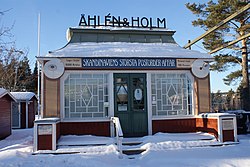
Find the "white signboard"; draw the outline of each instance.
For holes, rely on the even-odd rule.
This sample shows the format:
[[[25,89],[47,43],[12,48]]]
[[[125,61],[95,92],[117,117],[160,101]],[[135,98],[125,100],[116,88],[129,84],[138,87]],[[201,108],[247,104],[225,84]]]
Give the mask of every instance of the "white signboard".
[[[80,58],[66,58],[62,59],[62,61],[63,62],[65,67],[82,67],[82,62]]]
[[[234,130],[234,128],[233,119],[227,120],[229,119],[225,120],[222,120],[222,130]]]
[[[51,135],[52,133],[52,125],[39,125],[38,128],[38,135]]]
[[[177,68],[191,68],[192,62],[193,64],[194,59],[177,59],[176,63],[177,61]]]
[[[127,104],[118,104],[118,111],[127,111]]]
[[[141,101],[143,96],[142,95],[142,90],[139,88],[137,89],[135,89],[134,94],[135,99],[139,101],[140,99]]]

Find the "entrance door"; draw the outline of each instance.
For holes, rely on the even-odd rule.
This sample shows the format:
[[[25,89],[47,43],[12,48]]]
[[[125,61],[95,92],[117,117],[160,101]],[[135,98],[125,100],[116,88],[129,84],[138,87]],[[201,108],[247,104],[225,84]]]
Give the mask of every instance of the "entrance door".
[[[114,94],[115,102],[115,116],[119,117],[123,132],[125,137],[129,137],[144,136],[148,134],[147,117],[147,104],[146,91],[147,93],[146,86],[146,74],[114,74],[114,90],[115,96]]]
[[[16,102],[12,103],[12,127],[15,128],[20,128],[20,115],[21,117],[19,110],[19,103],[14,103]]]

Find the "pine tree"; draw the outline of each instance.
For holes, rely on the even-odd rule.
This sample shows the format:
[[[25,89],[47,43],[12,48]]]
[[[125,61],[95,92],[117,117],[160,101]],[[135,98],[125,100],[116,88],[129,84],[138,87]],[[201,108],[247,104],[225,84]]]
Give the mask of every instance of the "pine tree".
[[[15,90],[20,91],[29,91],[33,89],[32,86],[32,75],[31,70],[29,65],[29,61],[27,57],[28,56],[24,56],[23,61],[22,59],[19,63],[19,65],[17,73],[17,89]]]
[[[31,91],[37,94],[38,92],[38,72],[37,63],[36,61],[35,66],[33,70],[32,77],[32,87],[33,89]]]
[[[230,47],[227,51],[221,54],[215,55],[215,63],[211,66],[213,70],[216,70],[221,72],[230,69],[232,70],[238,63],[242,69],[234,71],[228,75],[224,79],[224,83],[228,85],[233,84],[236,80],[241,80],[241,84],[243,91],[242,97],[243,103],[243,109],[250,110],[250,94],[249,87],[248,64],[248,60],[247,43],[248,39],[243,39],[240,43]],[[205,4],[187,3],[186,7],[194,13],[199,18],[192,22],[194,26],[198,26],[206,30],[207,30],[219,24],[220,22],[239,10],[243,7],[249,3],[249,0],[219,0],[215,2],[211,0]],[[246,34],[250,32],[250,20],[249,11],[246,11],[240,15],[212,33],[211,33],[203,39],[203,44],[206,49],[211,51],[229,42]]]
[[[228,110],[234,110],[234,106],[231,104],[231,100],[232,101],[235,94],[235,93],[232,89],[228,91],[226,98],[227,106]]]

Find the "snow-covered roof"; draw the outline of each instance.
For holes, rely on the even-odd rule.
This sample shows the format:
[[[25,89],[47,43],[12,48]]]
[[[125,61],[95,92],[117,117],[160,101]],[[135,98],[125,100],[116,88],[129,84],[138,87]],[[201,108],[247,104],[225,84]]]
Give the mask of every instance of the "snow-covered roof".
[[[60,118],[54,117],[50,117],[52,118],[47,118],[37,119],[36,118],[35,123],[55,123],[60,121]]]
[[[5,89],[4,88],[0,88],[0,98],[1,98],[6,95],[8,95],[15,101],[16,101],[15,97],[11,94]]]
[[[10,92],[16,99],[18,101],[22,101],[31,100],[35,95],[36,100],[37,99],[36,95],[32,92]]]
[[[210,59],[214,59],[211,55],[197,51],[185,49],[181,47],[177,44],[171,43],[137,43],[115,42],[104,42],[100,43],[92,42],[83,42],[81,43],[68,43],[64,48],[48,53],[45,57],[49,58],[50,57],[66,58],[71,57],[123,57],[130,58],[135,57],[154,58],[158,57],[159,58],[193,58]]]
[[[3,95],[7,94],[7,90],[3,88],[0,88],[0,97],[5,96]]]
[[[129,30],[136,31],[152,31],[150,32],[155,31],[174,31],[176,30],[172,30],[168,28],[151,28],[135,27],[120,27],[104,26],[95,26],[97,27],[89,26],[79,26],[75,27],[70,27],[70,29],[75,29],[84,30],[88,29],[87,30],[91,29],[98,30],[105,30],[116,31],[120,31],[125,30],[125,31]]]
[[[201,115],[200,113],[197,117],[208,118],[212,118],[227,117],[235,117],[235,114],[225,113],[203,113]]]

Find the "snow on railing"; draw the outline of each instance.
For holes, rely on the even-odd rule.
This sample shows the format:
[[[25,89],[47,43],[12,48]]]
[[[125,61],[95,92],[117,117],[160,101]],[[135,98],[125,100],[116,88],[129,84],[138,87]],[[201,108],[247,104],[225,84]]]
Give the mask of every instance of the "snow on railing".
[[[111,120],[114,124],[116,132],[117,146],[119,154],[119,158],[123,158],[122,149],[122,144],[123,134],[119,119],[118,117],[111,117]]]

